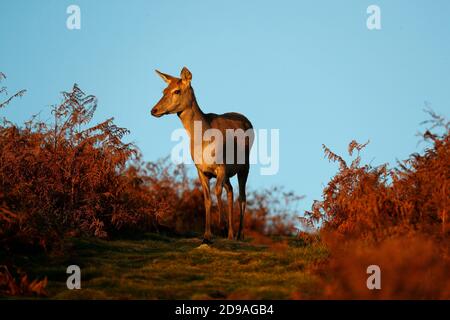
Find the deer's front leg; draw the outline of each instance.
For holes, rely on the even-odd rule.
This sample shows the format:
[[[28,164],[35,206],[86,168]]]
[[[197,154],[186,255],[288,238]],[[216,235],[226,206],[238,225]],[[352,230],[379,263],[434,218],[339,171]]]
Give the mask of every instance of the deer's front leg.
[[[199,178],[202,186],[204,198],[205,211],[206,215],[205,224],[205,231],[204,236],[203,243],[211,243],[212,234],[211,233],[211,215],[210,217],[211,202],[210,189],[209,178],[203,174],[200,170],[198,170]]]

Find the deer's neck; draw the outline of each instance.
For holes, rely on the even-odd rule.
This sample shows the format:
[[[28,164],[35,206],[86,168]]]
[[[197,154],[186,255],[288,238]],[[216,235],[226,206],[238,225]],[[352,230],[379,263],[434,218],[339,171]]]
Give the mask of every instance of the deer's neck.
[[[192,97],[190,107],[186,109],[180,113],[178,115],[184,127],[192,139],[194,136],[194,129],[198,130],[201,126],[202,133],[209,128],[209,124],[207,122],[204,114],[200,108],[195,98],[195,96],[192,91]]]

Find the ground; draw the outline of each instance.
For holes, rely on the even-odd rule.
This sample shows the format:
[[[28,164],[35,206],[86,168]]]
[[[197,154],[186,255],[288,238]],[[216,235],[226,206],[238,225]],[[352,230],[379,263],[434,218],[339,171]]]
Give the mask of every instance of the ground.
[[[68,242],[67,249],[57,255],[34,257],[25,256],[17,259],[17,263],[33,277],[47,276],[49,281],[47,288],[50,298],[57,299],[221,299],[229,298],[270,299],[313,298],[319,294],[318,278],[311,272],[310,267],[328,256],[326,249],[320,245],[301,245],[295,241],[286,241],[285,244],[265,245],[221,239],[216,239],[212,245],[201,245],[201,238],[176,238],[153,234],[137,240],[123,240],[73,239]],[[72,263],[81,267],[81,290],[68,290],[66,286],[66,267]]]

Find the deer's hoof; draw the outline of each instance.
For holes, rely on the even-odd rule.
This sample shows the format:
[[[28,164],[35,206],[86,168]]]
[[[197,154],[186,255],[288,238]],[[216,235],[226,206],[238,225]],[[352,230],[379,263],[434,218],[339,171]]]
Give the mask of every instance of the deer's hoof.
[[[209,239],[203,238],[202,243],[203,244],[212,244],[212,241]]]

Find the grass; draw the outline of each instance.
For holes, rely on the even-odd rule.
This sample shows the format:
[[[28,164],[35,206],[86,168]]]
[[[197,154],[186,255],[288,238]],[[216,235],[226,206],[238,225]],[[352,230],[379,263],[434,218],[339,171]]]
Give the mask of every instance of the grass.
[[[68,249],[58,255],[34,257],[17,257],[16,264],[28,272],[31,278],[47,276],[49,281],[48,286],[49,298],[56,299],[213,299],[238,298],[269,299],[312,298],[319,294],[318,279],[310,272],[310,268],[317,262],[327,257],[327,251],[321,245],[299,246],[292,240],[289,245],[279,246],[271,246],[217,239],[210,246],[202,245],[199,238],[173,238],[160,235],[150,234],[142,239],[126,240],[72,239],[67,244]],[[81,267],[81,290],[68,290],[66,286],[66,267],[72,263]]]

